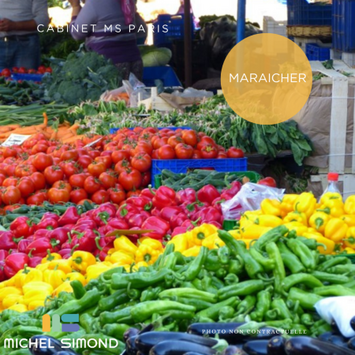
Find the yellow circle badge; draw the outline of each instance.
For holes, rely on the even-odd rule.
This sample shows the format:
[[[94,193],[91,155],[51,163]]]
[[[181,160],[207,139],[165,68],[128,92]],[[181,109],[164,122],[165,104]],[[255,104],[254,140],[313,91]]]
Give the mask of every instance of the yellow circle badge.
[[[310,94],[312,86],[312,72],[310,64],[302,49],[293,42],[285,37],[274,34],[259,34],[248,37],[236,45],[228,55],[223,65],[221,76],[221,84],[224,95],[231,108],[244,119],[254,123],[267,125],[283,122],[293,117],[305,104]]]

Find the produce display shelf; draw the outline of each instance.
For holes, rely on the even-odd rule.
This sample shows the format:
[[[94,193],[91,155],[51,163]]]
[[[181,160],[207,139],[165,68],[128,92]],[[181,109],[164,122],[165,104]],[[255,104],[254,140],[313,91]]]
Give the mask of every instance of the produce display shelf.
[[[217,171],[222,172],[229,172],[233,171],[238,172],[242,172],[247,171],[247,158],[240,158],[238,159],[183,159],[161,160],[152,159],[152,185],[155,186],[155,175],[161,174],[162,170],[167,169],[175,173],[187,173],[188,169],[195,168],[211,168]]]
[[[175,131],[179,129],[186,130],[190,130],[193,128],[185,126],[180,126],[182,127],[158,127],[158,130],[167,129],[171,129],[169,130]],[[109,132],[111,134],[115,134],[120,128],[111,128]],[[134,128],[135,127],[131,127],[130,129],[129,127],[129,130],[133,130]]]
[[[41,82],[43,77],[43,75],[41,74],[15,74],[15,73],[11,75],[12,78],[17,81],[21,80],[24,81],[30,81]]]
[[[233,175],[237,177],[235,178],[241,178],[245,177],[249,178],[250,182],[255,183],[256,183],[261,179],[261,175],[258,174],[258,173],[251,171],[244,171],[242,172],[229,172],[229,175]],[[154,184],[155,188],[162,186],[162,181],[161,174],[159,174],[154,176]]]
[[[142,82],[148,87],[153,87],[158,86],[155,84],[155,80],[162,80],[164,87],[183,87],[175,72],[171,66],[165,65],[167,66],[145,67],[143,71],[143,77]]]
[[[329,60],[330,58],[330,48],[323,48],[318,45],[319,44],[313,43],[307,43],[306,46],[306,55],[309,61],[322,61]]]

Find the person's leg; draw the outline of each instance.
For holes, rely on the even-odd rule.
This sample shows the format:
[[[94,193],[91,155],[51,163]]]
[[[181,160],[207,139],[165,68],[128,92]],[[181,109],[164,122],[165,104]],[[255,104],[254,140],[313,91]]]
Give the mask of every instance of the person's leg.
[[[10,69],[15,65],[11,65],[13,64],[13,60],[14,54],[16,50],[16,42],[8,41],[9,42],[0,41],[0,69],[2,69],[6,68]]]
[[[127,80],[129,79],[130,69],[130,63],[128,62],[124,62],[126,63],[116,63],[115,66],[117,67],[121,74],[122,78],[122,80]]]
[[[40,62],[40,45],[38,36],[29,36],[31,37],[26,37],[16,42],[17,43],[17,47],[15,61],[15,66],[20,67],[24,67],[28,69],[38,69]]]

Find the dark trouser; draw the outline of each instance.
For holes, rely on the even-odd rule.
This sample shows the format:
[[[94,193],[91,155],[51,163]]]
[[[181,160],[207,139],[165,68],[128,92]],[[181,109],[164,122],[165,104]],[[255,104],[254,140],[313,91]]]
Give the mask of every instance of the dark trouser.
[[[129,74],[132,73],[136,76],[139,81],[142,81],[143,75],[143,64],[142,60],[140,60],[133,62],[117,63],[115,64],[122,74],[122,79],[124,80],[128,80],[129,78]]]
[[[11,36],[0,38],[0,68],[24,67],[27,69],[37,69],[40,64],[40,46],[38,34],[29,34],[31,35]]]

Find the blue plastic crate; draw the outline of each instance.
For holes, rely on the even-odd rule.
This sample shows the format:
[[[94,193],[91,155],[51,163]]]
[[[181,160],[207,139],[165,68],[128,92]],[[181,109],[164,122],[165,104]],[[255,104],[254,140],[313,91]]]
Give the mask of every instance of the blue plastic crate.
[[[171,129],[169,130],[175,131],[179,129],[187,130],[191,130],[193,128],[185,126],[180,126],[182,127],[158,127],[158,130],[167,129]],[[117,132],[120,128],[111,128],[109,132],[111,133],[109,134],[113,134]],[[131,130],[135,129],[134,128],[133,126],[132,128],[128,128]]]
[[[154,186],[154,182],[156,174],[161,174],[162,170],[167,169],[175,173],[187,173],[188,169],[199,168],[212,168],[217,171],[222,172],[236,172],[247,171],[247,158],[241,158],[239,159],[184,159],[162,160],[152,160],[152,186]]]
[[[143,83],[148,87],[152,87],[156,86],[155,81],[159,79],[163,82],[164,87],[182,87],[182,85],[176,74],[173,69],[173,68],[167,65],[167,66],[152,67],[148,67],[144,68],[143,75]]]
[[[317,3],[310,3],[306,0],[287,0],[288,25],[304,25],[327,26],[332,26],[332,5],[325,5]]]
[[[172,41],[176,39],[184,39],[184,15],[182,14],[173,15],[167,14],[161,14],[153,24],[154,26],[154,32],[153,39],[155,47],[172,47]],[[192,39],[194,32],[194,26],[193,17],[191,13],[191,33]]]
[[[42,81],[43,75],[39,74],[17,74],[13,73],[11,77],[15,80],[18,81],[20,80],[25,81],[31,81],[40,82]]]
[[[306,46],[306,55],[309,61],[322,61],[329,60],[330,58],[330,48],[324,48],[314,43],[307,43]]]
[[[354,37],[355,29],[355,0],[333,0],[333,6],[332,29],[332,38],[333,48],[340,51],[347,52],[355,52],[355,35]]]

